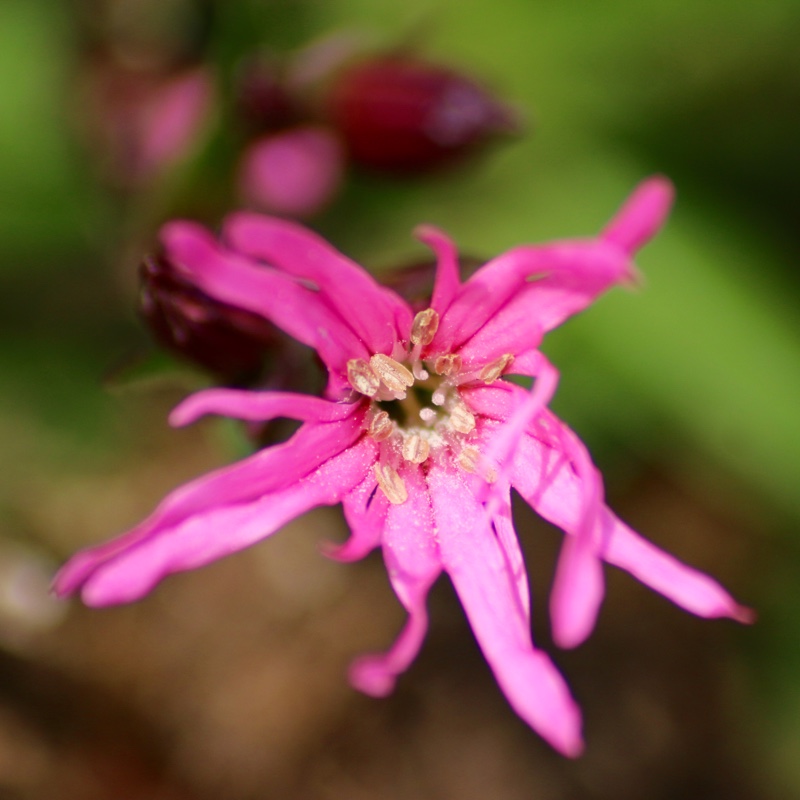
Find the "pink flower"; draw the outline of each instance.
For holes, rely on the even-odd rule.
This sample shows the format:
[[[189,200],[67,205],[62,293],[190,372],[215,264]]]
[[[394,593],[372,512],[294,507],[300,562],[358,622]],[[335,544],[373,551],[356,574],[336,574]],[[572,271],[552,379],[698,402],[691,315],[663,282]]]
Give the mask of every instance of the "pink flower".
[[[566,532],[550,604],[555,639],[561,646],[577,646],[592,630],[603,594],[602,560],[620,567],[687,610],[704,617],[751,618],[715,581],[674,559],[640,537],[604,505],[601,477],[577,436],[547,409],[559,375],[538,349],[544,334],[587,306],[612,285],[636,280],[631,255],[659,229],[671,204],[671,185],[658,177],[643,183],[598,238],[516,247],[491,261],[461,285],[455,245],[437,229],[422,227],[417,234],[437,254],[438,266],[430,306],[414,314],[407,303],[312,233],[293,223],[241,212],[228,218],[221,245],[194,223],[174,222],[162,230],[166,254],[205,292],[220,301],[259,314],[315,350],[329,371],[325,397],[213,388],[193,395],[174,410],[171,423],[182,426],[209,412],[252,421],[286,416],[305,423],[290,440],[178,488],[140,525],[115,540],[75,555],[57,576],[55,587],[60,596],[79,591],[88,605],[101,606],[139,599],[168,573],[198,567],[261,540],[298,515],[317,505],[341,503],[353,535],[329,554],[343,561],[359,559],[380,545],[396,595],[408,612],[408,621],[390,651],[358,658],[351,668],[351,683],[371,695],[386,695],[416,655],[427,629],[426,593],[443,570],[451,578],[478,641],[504,693],[518,714],[558,750],[573,757],[581,751],[580,711],[550,658],[531,643],[527,578],[510,511],[510,488],[515,488],[540,515]],[[511,373],[536,378],[530,392],[503,378]]]

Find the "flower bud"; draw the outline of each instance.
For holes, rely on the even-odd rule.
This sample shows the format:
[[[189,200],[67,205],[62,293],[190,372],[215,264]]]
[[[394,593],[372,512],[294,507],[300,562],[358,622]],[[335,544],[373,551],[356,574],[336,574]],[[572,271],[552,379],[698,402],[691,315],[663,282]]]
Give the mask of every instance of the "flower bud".
[[[354,162],[368,168],[397,173],[419,173],[438,167],[470,152],[496,134],[512,132],[518,128],[514,113],[471,79],[447,68],[404,56],[392,56],[363,61],[342,73],[332,88],[330,111],[333,122],[345,141]]]
[[[239,117],[249,132],[260,133],[279,130],[296,123],[302,116],[295,100],[287,89],[279,62],[263,57],[255,57],[247,60],[241,66],[234,89],[235,95],[235,108]]]
[[[342,183],[344,171],[344,156],[340,142],[332,132],[320,126],[304,125],[265,135],[253,142],[244,153],[240,162],[238,180],[239,193],[247,204],[263,211],[297,217],[308,217],[322,209],[335,195]]]
[[[141,291],[140,298],[140,312],[156,340],[167,349],[184,359],[207,370],[227,384],[248,385],[256,381],[263,368],[268,349],[280,346],[281,334],[272,324],[254,314],[212,299],[179,273],[164,255],[145,259],[140,268]]]

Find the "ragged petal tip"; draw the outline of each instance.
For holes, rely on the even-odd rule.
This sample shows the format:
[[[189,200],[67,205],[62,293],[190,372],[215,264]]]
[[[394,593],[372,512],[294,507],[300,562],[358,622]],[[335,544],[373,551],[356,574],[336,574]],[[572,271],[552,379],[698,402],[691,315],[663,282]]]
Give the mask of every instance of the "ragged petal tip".
[[[349,682],[356,689],[372,697],[385,697],[392,693],[396,684],[396,675],[387,669],[382,656],[375,656],[365,655],[354,660],[350,666],[348,673]]]

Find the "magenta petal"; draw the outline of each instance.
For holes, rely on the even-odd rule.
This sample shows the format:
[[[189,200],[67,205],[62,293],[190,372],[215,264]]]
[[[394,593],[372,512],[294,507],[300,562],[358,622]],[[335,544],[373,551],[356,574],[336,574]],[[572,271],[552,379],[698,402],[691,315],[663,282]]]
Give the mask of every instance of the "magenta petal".
[[[347,322],[372,353],[390,353],[397,338],[409,330],[412,318],[411,310],[401,298],[389,289],[381,286],[364,270],[311,231],[295,223],[246,212],[239,212],[228,217],[225,224],[225,239],[237,250],[296,277],[314,283],[341,318]],[[404,320],[406,326],[399,332],[393,324],[396,318]]]
[[[373,471],[369,471],[363,481],[352,491],[342,499],[344,513],[351,532],[350,537],[341,545],[327,544],[323,547],[323,553],[330,558],[342,562],[350,562],[360,560],[381,544],[387,513],[388,502],[384,493],[379,490]]]
[[[326,298],[313,288],[302,284],[294,277],[259,264],[221,248],[203,227],[187,222],[173,222],[162,227],[161,238],[170,260],[186,272],[199,287],[218,300],[263,316],[301,342],[315,349],[329,368],[344,372],[348,358],[369,357],[368,351],[339,312],[330,307]]]
[[[633,254],[651,239],[664,224],[674,200],[674,187],[668,179],[662,176],[656,176],[641,182],[600,236],[605,240],[614,243],[629,254]]]
[[[360,480],[376,458],[376,447],[369,439],[363,439],[360,443],[331,458],[305,479],[285,489],[243,503],[218,506],[187,518],[176,525],[158,527],[147,538],[97,566],[83,585],[82,596],[87,605],[100,606],[133,601],[140,598],[168,574],[201,566],[249,546],[273,533],[287,522],[315,506],[335,504]]]
[[[428,476],[443,566],[451,578],[481,648],[508,700],[520,716],[557,749],[568,756],[577,756],[582,749],[580,712],[562,678],[548,657],[533,648],[528,618],[518,603],[514,579],[509,573],[507,562],[482,507],[470,492],[461,474],[434,464]]]
[[[608,508],[603,507],[593,541],[597,554],[606,561],[627,571],[643,583],[692,613],[705,617],[729,617],[742,622],[753,621],[752,611],[739,605],[713,578],[684,564],[646,540],[619,520]],[[583,492],[580,479],[573,468],[569,459],[541,430],[537,439],[529,435],[524,437],[517,452],[512,484],[532,507],[545,519],[570,534],[579,522]]]
[[[627,571],[643,583],[691,613],[708,618],[728,617],[743,623],[751,623],[756,618],[752,610],[737,603],[719,583],[705,574],[682,563],[677,559],[646,540],[622,522],[611,512],[606,509],[602,521],[602,544],[601,554],[607,562]]]
[[[249,502],[267,493],[286,489],[306,476],[327,460],[348,447],[362,434],[361,418],[356,415],[342,422],[323,424],[306,424],[287,442],[258,452],[246,459],[208,474],[178,488],[165,498],[151,516],[130,531],[104,544],[81,551],[71,558],[57,574],[54,584],[54,591],[62,596],[75,592],[99,565],[146,539],[156,530],[175,526],[188,518],[219,507]]]
[[[431,248],[437,256],[437,265],[433,291],[430,305],[439,315],[443,315],[448,308],[457,293],[460,286],[460,274],[458,256],[458,251],[454,243],[444,232],[433,226],[423,225],[414,230],[416,237]]]
[[[343,419],[363,407],[358,403],[335,403],[314,396],[283,392],[252,391],[232,389],[214,388],[197,392],[184,400],[170,414],[170,425],[184,426],[207,414],[216,414],[251,421],[266,421],[280,417],[297,420],[316,422],[331,422]]]
[[[397,676],[405,670],[416,656],[427,632],[428,622],[426,599],[430,587],[441,572],[441,565],[435,540],[431,535],[433,524],[428,490],[419,466],[402,466],[399,471],[409,492],[408,500],[401,505],[389,505],[383,536],[384,556],[390,581],[398,598],[409,613],[408,620],[392,647],[386,653],[364,655],[354,661],[349,672],[351,684],[365,693],[376,696],[385,696],[393,690]]]

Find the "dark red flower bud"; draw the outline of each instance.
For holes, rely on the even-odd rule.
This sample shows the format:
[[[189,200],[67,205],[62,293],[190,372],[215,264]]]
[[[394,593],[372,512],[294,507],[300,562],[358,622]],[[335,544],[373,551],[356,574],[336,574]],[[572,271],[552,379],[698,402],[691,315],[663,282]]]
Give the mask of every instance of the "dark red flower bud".
[[[406,57],[394,56],[364,61],[346,70],[333,85],[330,104],[331,119],[345,141],[354,162],[365,167],[397,173],[412,173],[430,170],[466,154],[498,133],[510,133],[519,128],[513,111],[472,80],[450,69]]]
[[[281,69],[278,63],[264,57],[254,57],[244,62],[241,66],[235,88],[235,103],[237,112],[249,133],[261,134],[265,132],[276,131],[293,124],[302,117],[295,100],[285,86]]]
[[[155,338],[161,345],[175,354],[209,371],[227,384],[248,385],[256,382],[260,377],[269,349],[279,345],[283,335],[270,323],[258,316],[212,299],[179,273],[165,256],[147,257],[140,267],[141,292],[140,299],[140,312]]]

